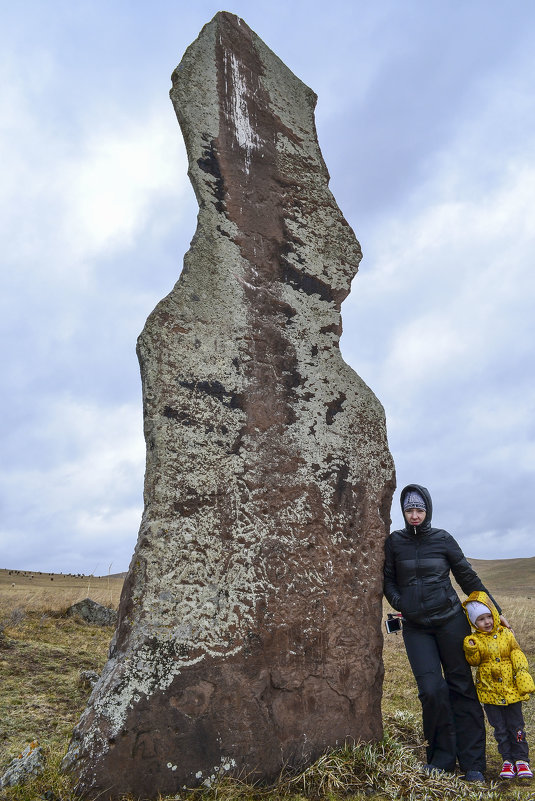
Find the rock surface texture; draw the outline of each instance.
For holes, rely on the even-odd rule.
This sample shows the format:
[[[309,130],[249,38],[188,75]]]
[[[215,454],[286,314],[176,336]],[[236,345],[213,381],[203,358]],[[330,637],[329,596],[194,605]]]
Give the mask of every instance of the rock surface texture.
[[[119,610],[119,620],[108,661],[75,733],[64,764],[77,775],[79,793],[117,799],[122,792],[149,799],[234,774],[270,782],[282,769],[306,765],[328,748],[348,741],[381,737],[382,641],[381,630],[382,556],[394,483],[383,409],[372,392],[343,360],[339,350],[341,301],[347,296],[361,257],[360,247],[328,188],[329,177],[317,143],[313,114],[316,98],[239,18],[221,11],[201,32],[174,73],[171,97],[186,141],[190,175],[199,205],[198,226],[177,285],[151,314],[137,344],[143,384],[147,460],[144,515]]]
[[[11,787],[24,784],[31,779],[42,774],[45,768],[45,757],[42,748],[37,741],[32,741],[19,755],[10,762],[5,772],[0,778],[0,788]]]

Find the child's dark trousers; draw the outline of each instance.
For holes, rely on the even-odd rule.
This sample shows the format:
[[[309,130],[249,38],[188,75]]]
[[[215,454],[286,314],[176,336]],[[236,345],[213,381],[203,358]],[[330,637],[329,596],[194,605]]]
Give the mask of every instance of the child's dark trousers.
[[[519,760],[529,761],[529,750],[524,727],[524,722],[522,710],[522,702],[519,702],[503,706],[483,704],[489,723],[493,728],[499,751],[503,761],[509,761],[513,763]]]

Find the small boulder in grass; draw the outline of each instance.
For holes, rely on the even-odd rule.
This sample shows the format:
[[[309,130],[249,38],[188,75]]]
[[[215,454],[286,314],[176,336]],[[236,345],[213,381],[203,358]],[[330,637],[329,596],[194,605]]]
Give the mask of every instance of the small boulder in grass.
[[[88,689],[92,689],[98,681],[99,675],[96,671],[92,670],[85,670],[80,672],[79,682],[84,688]]]
[[[13,759],[0,779],[0,787],[6,787],[24,784],[29,779],[38,776],[43,772],[45,765],[45,759],[42,748],[36,740],[30,743],[18,756]]]
[[[110,608],[96,602],[89,598],[86,598],[68,608],[66,612],[67,616],[77,616],[81,618],[86,622],[93,625],[104,626],[108,626],[115,625],[117,620],[117,612]]]

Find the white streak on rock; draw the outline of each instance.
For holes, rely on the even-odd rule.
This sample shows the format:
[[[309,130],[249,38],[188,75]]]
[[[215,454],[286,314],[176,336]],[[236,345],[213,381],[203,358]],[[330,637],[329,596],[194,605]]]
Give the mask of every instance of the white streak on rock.
[[[245,172],[249,176],[252,151],[259,148],[261,141],[258,135],[254,130],[249,115],[247,100],[248,87],[245,78],[240,71],[239,62],[234,53],[225,53],[225,68],[228,73],[228,64],[230,59],[231,81],[231,121],[235,131],[237,143],[241,149],[245,151]]]

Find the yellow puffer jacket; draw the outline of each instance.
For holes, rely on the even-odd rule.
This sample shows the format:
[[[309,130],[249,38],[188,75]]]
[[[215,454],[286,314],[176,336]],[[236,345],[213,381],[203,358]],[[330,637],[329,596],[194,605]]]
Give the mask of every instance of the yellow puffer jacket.
[[[494,623],[493,630],[487,633],[476,629],[474,633],[466,636],[463,645],[466,658],[470,665],[477,666],[476,679],[476,690],[481,703],[496,705],[507,705],[529,699],[529,693],[535,692],[535,685],[529,672],[527,659],[520,649],[512,632],[501,624],[499,614],[493,603],[485,592],[475,591],[462,603],[468,618],[466,603],[473,601],[478,601],[488,607],[492,614]]]

